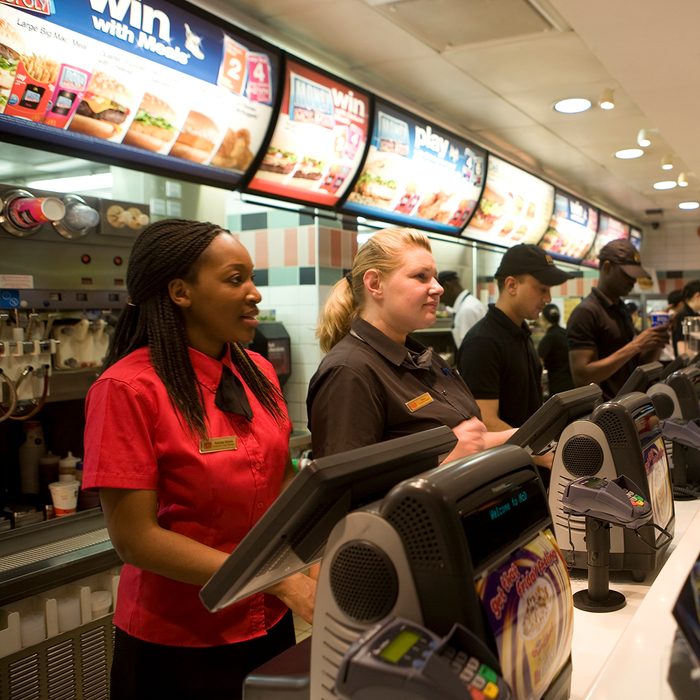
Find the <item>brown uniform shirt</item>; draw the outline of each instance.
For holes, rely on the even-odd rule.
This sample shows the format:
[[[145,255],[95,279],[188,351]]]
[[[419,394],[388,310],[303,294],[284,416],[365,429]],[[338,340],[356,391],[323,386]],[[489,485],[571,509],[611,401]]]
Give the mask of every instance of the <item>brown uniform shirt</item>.
[[[363,319],[356,319],[349,334],[326,355],[310,381],[307,399],[307,406],[312,442],[313,457],[317,458],[444,425],[453,428],[464,420],[480,415],[478,407],[462,378],[439,357],[411,338],[403,345],[398,344]]]

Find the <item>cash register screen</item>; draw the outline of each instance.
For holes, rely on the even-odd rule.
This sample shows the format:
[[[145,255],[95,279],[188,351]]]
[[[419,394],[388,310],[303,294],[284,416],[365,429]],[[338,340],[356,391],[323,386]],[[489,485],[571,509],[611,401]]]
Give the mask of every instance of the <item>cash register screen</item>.
[[[474,509],[461,508],[462,522],[476,574],[475,586],[498,648],[503,675],[519,700],[537,700],[542,696],[568,659],[573,629],[573,608],[567,568],[548,523],[551,519],[540,480],[530,474],[524,478],[514,480],[495,497],[486,498]],[[512,542],[520,534],[532,532],[523,545],[513,548]],[[495,562],[491,555],[500,550],[501,555]],[[477,502],[482,489],[471,502]]]
[[[673,495],[668,462],[664,444],[660,429],[658,417],[652,404],[646,403],[632,412],[632,418],[637,431],[642,449],[642,459],[648,482],[652,506],[653,518],[654,523],[665,528],[673,514]],[[664,536],[659,532],[656,538]]]
[[[693,651],[696,663],[700,666],[700,556],[692,568],[682,587],[673,609],[673,614],[683,635]]]

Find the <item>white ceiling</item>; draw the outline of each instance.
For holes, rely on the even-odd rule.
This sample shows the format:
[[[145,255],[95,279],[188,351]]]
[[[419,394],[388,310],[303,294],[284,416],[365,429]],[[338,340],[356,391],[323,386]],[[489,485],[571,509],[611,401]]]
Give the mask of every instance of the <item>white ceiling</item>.
[[[700,42],[697,37],[700,20],[699,0],[465,0],[195,0],[199,4],[292,52],[432,119],[622,217],[643,225],[655,222],[670,230],[684,223],[695,227],[700,221],[700,210],[688,212],[676,208],[679,201],[700,198],[700,138],[696,135],[700,101]],[[573,95],[587,97],[595,104],[604,88],[614,88],[616,108],[607,112],[596,107],[580,115],[560,115],[551,108],[555,100]],[[653,142],[641,159],[623,162],[612,157],[617,149],[634,146],[640,128],[651,129]],[[691,186],[663,192],[652,189],[655,180],[674,179],[683,170]],[[676,165],[670,174],[660,169],[661,158],[672,154]]]

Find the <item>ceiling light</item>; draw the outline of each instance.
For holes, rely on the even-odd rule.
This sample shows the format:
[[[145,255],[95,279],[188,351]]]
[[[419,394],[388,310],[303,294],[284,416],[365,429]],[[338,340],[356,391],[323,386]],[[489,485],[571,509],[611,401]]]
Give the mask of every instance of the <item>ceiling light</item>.
[[[616,158],[621,159],[633,159],[641,157],[645,152],[640,148],[628,148],[619,150],[614,154]]]
[[[658,181],[653,184],[653,188],[657,190],[667,190],[675,188],[677,184],[675,180],[667,180],[665,181]]]
[[[607,88],[602,91],[598,104],[601,109],[606,110],[610,110],[615,109],[614,94],[612,89]]]
[[[686,174],[682,172],[678,174],[677,183],[679,187],[687,187],[689,183]]]
[[[637,135],[637,142],[639,146],[643,148],[651,146],[651,141],[647,132],[645,129],[640,129]]]
[[[662,158],[661,163],[661,169],[664,170],[672,170],[674,166],[673,163],[672,157],[668,155],[666,155]]]
[[[585,98],[565,98],[554,103],[553,108],[558,112],[566,114],[573,114],[583,112],[591,108],[591,101]]]
[[[696,201],[687,201],[685,202],[681,202],[677,205],[679,209],[688,210],[692,210],[700,208],[700,202]]]

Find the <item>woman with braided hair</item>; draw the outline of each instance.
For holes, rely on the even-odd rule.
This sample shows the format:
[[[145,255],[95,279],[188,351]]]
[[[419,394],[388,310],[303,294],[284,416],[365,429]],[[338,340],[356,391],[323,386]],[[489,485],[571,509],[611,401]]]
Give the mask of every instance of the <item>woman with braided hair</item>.
[[[253,338],[260,295],[253,281],[253,264],[247,251],[231,233],[209,223],[170,219],[149,225],[133,244],[127,273],[128,303],[117,325],[105,370],[91,388],[86,401],[84,488],[99,488],[110,537],[124,562],[114,617],[116,629],[111,698],[148,698],[241,697],[243,680],[249,672],[295,642],[290,608],[310,622],[316,581],[301,573],[214,614],[208,612],[198,598],[199,590],[272,503],[291,474],[288,445],[291,426],[274,370],[264,358],[243,348]]]

